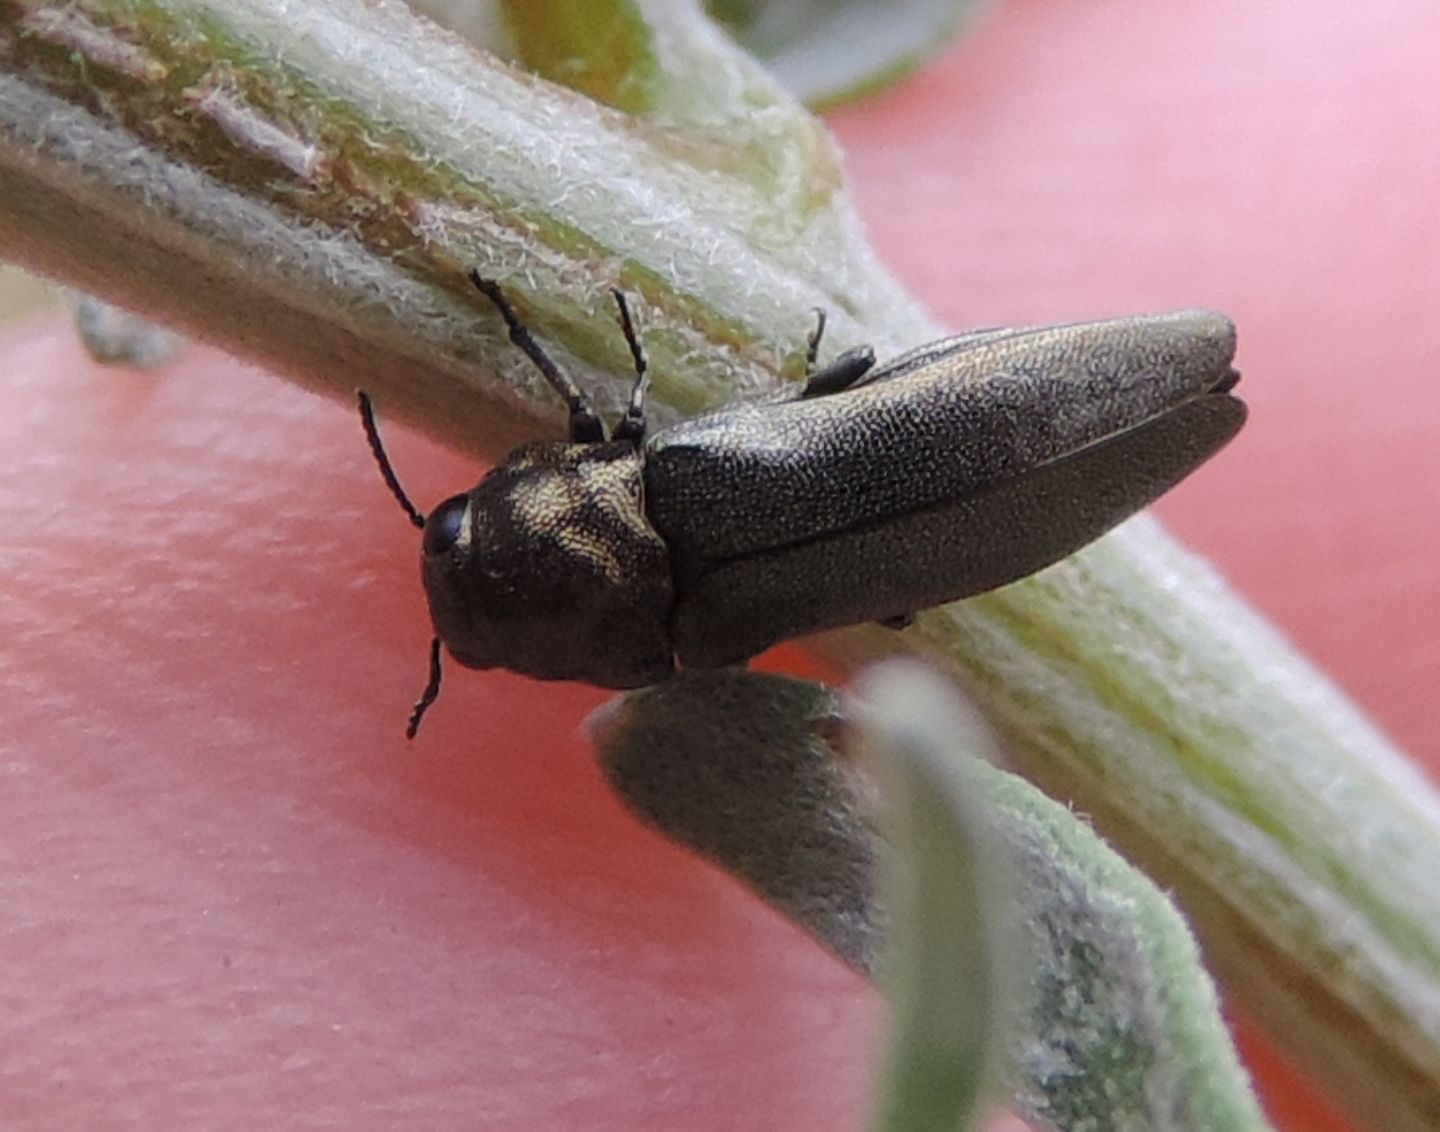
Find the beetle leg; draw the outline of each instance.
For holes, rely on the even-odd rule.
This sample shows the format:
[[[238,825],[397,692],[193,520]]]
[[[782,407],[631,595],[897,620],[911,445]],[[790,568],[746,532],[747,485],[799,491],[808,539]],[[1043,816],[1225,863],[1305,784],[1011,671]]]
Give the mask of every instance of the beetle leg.
[[[872,346],[859,346],[846,351],[819,370],[811,372],[800,396],[806,398],[831,394],[850,388],[866,374],[875,364],[875,356]]]
[[[619,289],[611,289],[619,311],[621,327],[632,356],[636,377],[626,411],[614,432],[614,439],[631,441],[638,446],[643,441],[645,433],[644,397],[648,386],[647,370],[648,366],[643,347],[635,330],[625,296]]]
[[[894,615],[880,619],[877,623],[883,627],[895,630],[904,630],[914,623],[916,616],[914,612],[908,613]]]
[[[801,399],[838,392],[851,386],[875,364],[875,356],[870,346],[855,347],[845,352],[817,371],[818,350],[828,321],[825,308],[815,307],[816,324],[807,339],[806,365],[806,384],[800,395]]]
[[[816,318],[816,325],[808,337],[807,343],[806,366],[805,372],[807,379],[813,374],[817,363],[818,351],[827,323],[827,315],[825,309],[821,307],[814,307],[812,311]]]
[[[554,389],[565,401],[570,413],[569,439],[576,443],[604,442],[605,438],[604,426],[585,395],[559,368],[542,349],[519,319],[497,282],[484,277],[473,267],[467,274],[475,287],[490,300],[506,323],[511,341],[527,355]]]

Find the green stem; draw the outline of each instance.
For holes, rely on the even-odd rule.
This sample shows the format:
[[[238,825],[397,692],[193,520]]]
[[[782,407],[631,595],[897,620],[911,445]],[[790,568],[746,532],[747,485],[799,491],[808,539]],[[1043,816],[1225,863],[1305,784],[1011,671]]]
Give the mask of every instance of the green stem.
[[[863,247],[827,134],[753,65],[716,35],[669,38],[686,61],[709,44],[703,90],[714,96],[704,123],[668,104],[631,117],[516,71],[398,6],[327,0],[297,6],[278,0],[83,0],[77,3],[4,0],[0,4],[0,242],[17,262],[234,349],[347,401],[361,385],[384,407],[491,457],[559,420],[551,394],[514,352],[463,276],[471,264],[509,284],[527,321],[581,362],[608,375],[624,373],[625,347],[616,330],[606,288],[618,284],[631,293],[656,373],[655,403],[687,414],[798,373],[811,306],[827,306],[836,348],[875,338],[892,347],[930,332]],[[591,374],[602,407],[620,404],[626,379]],[[658,80],[645,87],[652,99],[680,88]]]
[[[1175,893],[1194,923],[1207,959],[1231,995],[1364,1122],[1416,1132],[1440,1126],[1440,848],[1440,806],[1430,785],[1335,690],[1197,560],[1172,546],[1154,523],[1142,520],[1025,584],[926,615],[919,634],[942,650],[1006,735],[1015,765],[1048,793],[1073,801],[1138,864]]]

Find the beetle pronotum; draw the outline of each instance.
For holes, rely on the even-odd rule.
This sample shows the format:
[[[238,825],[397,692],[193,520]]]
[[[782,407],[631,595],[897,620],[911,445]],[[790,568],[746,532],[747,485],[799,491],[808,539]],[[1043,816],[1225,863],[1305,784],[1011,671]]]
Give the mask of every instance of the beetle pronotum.
[[[382,450],[367,396],[360,394],[366,431],[386,481],[416,526],[423,526],[422,572],[434,628],[430,681],[410,720],[410,736],[438,693],[441,645],[462,665],[626,689],[661,682],[680,666],[714,667],[744,662],[774,643],[803,634],[873,620],[902,625],[914,611],[988,591],[1033,573],[1084,546],[1179,482],[1237,434],[1247,412],[1232,390],[1235,328],[1219,313],[1193,311],[1039,328],[985,330],[943,339],[878,366],[868,346],[848,351],[817,369],[824,314],[808,340],[807,380],[794,392],[719,409],[646,436],[644,407],[647,362],[622,292],[613,292],[637,376],[628,407],[610,434],[581,391],[531,337],[496,282],[471,271],[471,279],[570,410],[569,440],[523,444],[467,492],[444,501],[425,518],[405,497]]]

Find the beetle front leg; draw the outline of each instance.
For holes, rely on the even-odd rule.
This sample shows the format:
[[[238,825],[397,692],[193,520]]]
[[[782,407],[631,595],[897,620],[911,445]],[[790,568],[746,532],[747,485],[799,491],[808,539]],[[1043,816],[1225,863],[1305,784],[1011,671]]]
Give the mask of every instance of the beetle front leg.
[[[467,275],[475,287],[491,301],[506,324],[511,342],[522,350],[566,403],[570,413],[569,433],[571,441],[577,443],[597,443],[606,440],[603,423],[585,395],[573,381],[565,375],[534,339],[515,312],[496,281],[483,277],[477,269],[471,268]]]
[[[644,397],[648,387],[648,363],[641,343],[634,327],[626,298],[623,292],[618,289],[612,289],[612,294],[617,304],[622,331],[632,356],[636,377],[625,414],[614,430],[614,440],[630,440],[638,447],[644,439],[646,427],[644,411]]]

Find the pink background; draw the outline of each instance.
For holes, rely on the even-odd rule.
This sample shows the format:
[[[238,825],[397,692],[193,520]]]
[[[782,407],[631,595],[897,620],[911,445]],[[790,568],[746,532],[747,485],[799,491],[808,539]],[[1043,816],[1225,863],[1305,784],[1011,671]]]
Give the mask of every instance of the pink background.
[[[0,1110],[11,1128],[254,1127],[688,1129],[862,1127],[882,1015],[875,994],[723,877],[634,826],[604,792],[578,727],[601,693],[456,671],[419,744],[407,748],[399,730],[423,676],[428,631],[414,568],[415,539],[376,479],[351,414],[202,348],[160,376],[95,369],[57,322],[9,333],[0,430],[0,753],[0,940]],[[1236,317],[1252,423],[1230,451],[1160,504],[1174,531],[1204,551],[1432,771],[1440,764],[1437,507],[1440,503],[1440,277],[1439,14],[1420,1],[1155,4],[1134,0],[1015,0],[987,14],[963,42],[894,92],[836,117],[859,204],[880,254],[941,319],[957,328],[1207,305]],[[423,506],[474,480],[474,466],[391,429],[394,460]],[[1271,1055],[1247,1038],[1286,1128],[1335,1128]]]

